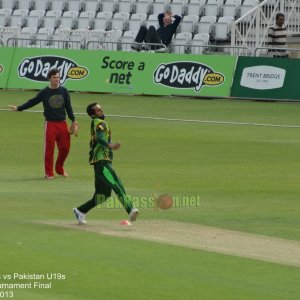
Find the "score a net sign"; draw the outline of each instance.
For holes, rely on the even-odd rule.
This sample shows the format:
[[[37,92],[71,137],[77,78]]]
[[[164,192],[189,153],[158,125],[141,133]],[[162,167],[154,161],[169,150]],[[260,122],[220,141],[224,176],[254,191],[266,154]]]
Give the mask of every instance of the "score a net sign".
[[[195,92],[199,92],[204,85],[211,86],[216,86],[221,85],[224,81],[224,75],[220,73],[216,72],[211,68],[206,65],[193,62],[173,62],[175,63],[161,64],[155,69],[154,76],[154,82],[157,84],[161,84],[168,87],[179,89],[194,89]]]

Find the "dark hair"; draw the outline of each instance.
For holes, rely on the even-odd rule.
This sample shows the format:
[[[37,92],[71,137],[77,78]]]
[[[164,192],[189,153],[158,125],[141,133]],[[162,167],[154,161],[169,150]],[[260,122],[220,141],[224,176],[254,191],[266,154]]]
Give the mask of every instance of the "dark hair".
[[[49,80],[52,76],[60,73],[58,69],[57,68],[53,68],[51,69],[50,69],[47,75],[47,77]]]
[[[91,117],[95,112],[94,110],[94,106],[98,104],[99,103],[96,102],[89,104],[86,109],[87,114]]]
[[[284,17],[285,19],[285,15],[282,13],[277,13],[275,18],[276,20],[280,17]]]

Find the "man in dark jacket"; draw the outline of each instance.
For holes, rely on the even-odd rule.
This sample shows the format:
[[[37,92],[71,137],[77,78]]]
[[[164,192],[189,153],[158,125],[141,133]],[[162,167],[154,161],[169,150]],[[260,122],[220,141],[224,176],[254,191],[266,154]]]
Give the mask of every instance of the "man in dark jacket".
[[[158,15],[159,28],[157,30],[153,25],[148,28],[144,25],[141,26],[135,40],[135,44],[131,47],[135,50],[140,51],[141,49],[141,43],[161,44],[163,45],[151,45],[150,50],[166,49],[171,42],[174,35],[181,20],[181,16],[177,15],[173,16],[172,12],[168,11]]]

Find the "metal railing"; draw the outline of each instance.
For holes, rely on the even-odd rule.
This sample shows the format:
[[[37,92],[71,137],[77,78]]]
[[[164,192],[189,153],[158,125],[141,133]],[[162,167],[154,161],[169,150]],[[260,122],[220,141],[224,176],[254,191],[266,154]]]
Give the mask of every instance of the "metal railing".
[[[296,52],[300,53],[300,48],[289,48],[259,47],[252,49],[246,46],[216,45],[209,44],[195,45],[189,44],[185,45],[181,44],[171,44],[169,48],[161,44],[149,44],[143,43],[138,45],[141,52],[181,54],[208,55],[224,55],[247,56],[269,56],[269,50],[286,50],[290,52]],[[78,41],[45,39],[38,39],[12,38],[8,38],[6,46],[9,47],[23,47],[38,48],[61,49],[76,49],[114,51],[125,51],[132,52],[137,50],[131,47],[137,43],[131,42],[116,42],[94,41],[90,41],[85,45]]]
[[[295,52],[300,53],[300,48],[291,48],[273,47],[256,47],[254,50],[253,55],[255,56],[259,56],[259,57],[263,56],[267,56],[272,57],[272,51],[276,50],[280,50],[290,52]]]
[[[7,40],[6,46],[9,47],[18,47],[39,48],[45,48],[66,49],[83,49],[82,43],[78,41],[61,40],[51,39],[41,39],[29,38],[31,39],[24,38],[20,38],[12,37]]]
[[[285,14],[285,22],[287,27],[288,35],[295,33],[299,33],[300,27],[300,0],[265,0],[260,3],[257,0],[257,5],[234,22],[232,23],[231,34],[231,46],[245,46],[253,50],[258,47],[266,47],[267,45],[268,28],[275,23],[275,17],[278,12],[281,12]]]

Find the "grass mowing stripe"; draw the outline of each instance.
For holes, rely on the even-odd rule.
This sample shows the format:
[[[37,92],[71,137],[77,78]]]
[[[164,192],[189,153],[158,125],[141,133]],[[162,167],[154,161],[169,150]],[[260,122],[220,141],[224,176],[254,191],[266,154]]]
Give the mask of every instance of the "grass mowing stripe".
[[[141,119],[150,120],[169,121],[176,122],[197,123],[213,124],[224,125],[232,125],[251,126],[270,127],[291,128],[300,128],[300,125],[296,125],[274,124],[261,123],[241,122],[225,121],[209,120],[199,120],[191,119],[169,118],[157,117],[145,116],[123,115],[117,115],[107,114],[107,116],[111,117],[120,118]],[[25,112],[32,113],[43,113],[43,111],[30,110],[26,110]],[[76,115],[86,115],[86,113],[73,113]],[[9,109],[0,109],[0,111],[9,111]]]

